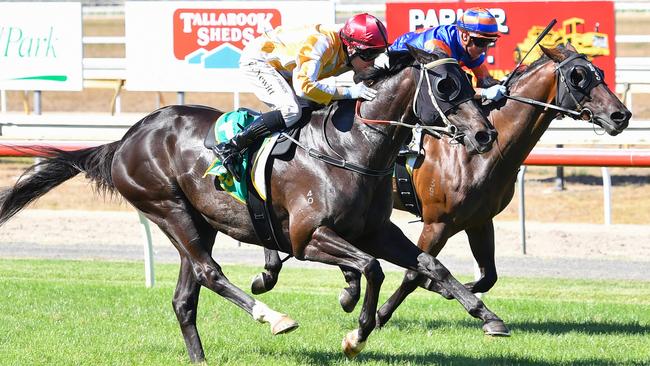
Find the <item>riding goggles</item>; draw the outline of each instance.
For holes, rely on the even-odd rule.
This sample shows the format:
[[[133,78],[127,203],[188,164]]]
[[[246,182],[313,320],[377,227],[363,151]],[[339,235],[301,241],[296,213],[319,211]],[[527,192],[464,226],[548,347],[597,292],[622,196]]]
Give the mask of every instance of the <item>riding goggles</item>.
[[[380,54],[384,53],[385,50],[381,48],[376,48],[372,49],[357,49],[354,55],[352,56],[359,56],[362,60],[367,62],[376,59]]]
[[[488,46],[493,43],[494,43],[494,40],[492,39],[487,38],[471,37],[471,42],[479,48],[483,48]]]

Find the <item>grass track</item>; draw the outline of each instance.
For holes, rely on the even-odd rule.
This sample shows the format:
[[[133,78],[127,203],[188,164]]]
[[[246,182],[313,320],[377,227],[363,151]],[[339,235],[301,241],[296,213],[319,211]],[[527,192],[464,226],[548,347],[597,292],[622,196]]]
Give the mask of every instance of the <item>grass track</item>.
[[[637,283],[503,278],[485,300],[489,307],[506,320],[514,334],[509,338],[489,338],[482,335],[479,322],[469,317],[457,303],[443,300],[419,289],[399,310],[387,328],[372,334],[364,352],[353,362],[346,361],[339,348],[343,334],[356,327],[357,311],[346,315],[337,305],[337,295],[344,281],[337,270],[285,269],[276,291],[257,297],[279,311],[287,312],[302,325],[292,334],[273,337],[268,327],[257,323],[230,303],[203,289],[199,309],[198,323],[209,363],[217,365],[430,365],[434,364],[453,365],[475,364],[498,365],[579,365],[650,364],[650,282]],[[0,260],[0,365],[106,365],[171,365],[188,363],[185,347],[171,306],[171,299],[178,269],[176,265],[156,265],[157,283],[155,289],[143,289],[142,263],[14,260]],[[247,290],[249,279],[259,268],[227,265],[223,270],[235,284]],[[380,300],[384,301],[401,279],[400,273],[388,273]]]

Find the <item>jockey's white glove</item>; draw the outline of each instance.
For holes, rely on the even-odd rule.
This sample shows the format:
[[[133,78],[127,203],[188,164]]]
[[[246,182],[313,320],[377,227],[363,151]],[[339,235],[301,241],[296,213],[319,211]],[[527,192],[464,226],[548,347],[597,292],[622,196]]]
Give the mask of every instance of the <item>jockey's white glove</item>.
[[[377,91],[373,89],[366,86],[362,82],[345,89],[345,96],[349,99],[356,99],[360,98],[368,100],[374,99],[377,93]]]
[[[481,90],[481,96],[484,98],[495,102],[501,100],[505,95],[507,90],[505,86],[503,85],[498,84],[492,86],[488,88],[485,88]]]

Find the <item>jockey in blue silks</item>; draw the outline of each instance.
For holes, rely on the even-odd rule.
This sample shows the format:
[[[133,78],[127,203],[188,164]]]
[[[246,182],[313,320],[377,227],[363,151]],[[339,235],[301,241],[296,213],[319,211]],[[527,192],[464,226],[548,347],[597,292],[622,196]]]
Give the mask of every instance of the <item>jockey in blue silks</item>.
[[[407,45],[431,52],[435,49],[442,50],[450,57],[459,61],[460,65],[469,68],[477,79],[477,86],[482,89],[477,90],[484,99],[495,101],[502,99],[506,92],[505,86],[499,85],[497,80],[491,77],[485,64],[485,53],[490,44],[495,43],[499,36],[498,25],[495,18],[487,9],[475,7],[465,11],[455,24],[438,26],[419,32],[409,32],[397,38],[390,47],[390,51],[407,51]]]

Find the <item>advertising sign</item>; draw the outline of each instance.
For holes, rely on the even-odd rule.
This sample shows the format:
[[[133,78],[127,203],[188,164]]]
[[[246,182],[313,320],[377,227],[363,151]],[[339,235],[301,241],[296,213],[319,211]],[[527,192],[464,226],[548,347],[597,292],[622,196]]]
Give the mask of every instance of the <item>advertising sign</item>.
[[[238,64],[241,52],[250,41],[278,26],[302,25],[311,23],[333,24],[335,20],[334,4],[328,1],[311,1],[307,2],[293,1],[271,2],[242,1],[234,2],[167,2],[127,1],[125,9],[126,15],[126,65],[127,77],[126,86],[127,90],[152,91],[178,91],[219,92],[248,91],[250,86],[240,73]]]
[[[485,7],[496,17],[502,35],[495,45],[489,48],[486,54],[487,67],[496,79],[500,79],[512,70],[519,60],[530,48],[540,32],[555,18],[558,22],[540,44],[551,48],[569,41],[580,52],[586,54],[593,63],[604,70],[606,80],[612,86],[615,81],[615,23],[613,2],[609,1],[534,1],[528,2],[397,2],[386,4],[386,16],[390,41],[404,33],[446,24],[454,24],[463,11],[471,7]],[[523,64],[529,64],[542,54],[538,46],[525,60]]]
[[[60,3],[50,2],[46,3],[30,2],[0,2],[0,90],[44,90],[77,91],[82,90],[82,24],[81,3]]]

